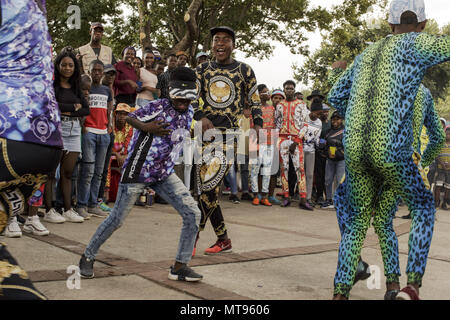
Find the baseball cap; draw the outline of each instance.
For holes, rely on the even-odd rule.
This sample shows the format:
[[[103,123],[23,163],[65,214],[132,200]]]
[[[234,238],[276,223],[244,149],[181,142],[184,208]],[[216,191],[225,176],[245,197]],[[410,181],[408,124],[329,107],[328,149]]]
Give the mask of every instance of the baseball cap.
[[[331,109],[327,104],[323,103],[323,110],[326,111],[330,110]]]
[[[232,36],[233,42],[235,42],[235,33],[233,29],[227,26],[218,26],[220,27],[215,27],[211,29],[210,28],[210,32],[212,37],[219,32],[224,32]]]
[[[208,54],[204,52],[200,52],[196,55],[196,59],[197,59],[203,56],[208,56]]]
[[[401,16],[405,11],[410,11],[416,14],[419,23],[426,20],[425,7],[424,0],[392,0],[390,7],[389,14],[388,23],[397,25],[401,23]]]
[[[184,51],[178,51],[176,54],[177,58],[178,57],[182,55],[186,55],[184,56],[188,57],[190,56]]]
[[[104,73],[107,73],[112,71],[117,72],[115,68],[112,64],[106,64],[104,67]]]
[[[97,22],[93,22],[92,24],[91,22],[91,27],[90,27],[91,29],[100,28],[103,30],[104,30],[104,28],[102,24],[103,23]]]
[[[182,99],[195,100],[197,97],[197,93],[196,74],[191,68],[183,67],[178,67],[173,70],[170,77],[169,86],[169,95],[171,99]]]
[[[131,112],[131,108],[128,104],[124,103],[119,103],[116,107],[116,108],[115,112],[119,112],[121,111],[129,113]]]
[[[286,96],[285,98],[285,93],[280,89],[276,89],[272,91],[271,96],[272,97],[276,95],[281,95],[285,100]]]
[[[331,119],[333,118],[337,118],[344,119],[342,115],[336,110],[337,111],[334,111],[331,117]]]

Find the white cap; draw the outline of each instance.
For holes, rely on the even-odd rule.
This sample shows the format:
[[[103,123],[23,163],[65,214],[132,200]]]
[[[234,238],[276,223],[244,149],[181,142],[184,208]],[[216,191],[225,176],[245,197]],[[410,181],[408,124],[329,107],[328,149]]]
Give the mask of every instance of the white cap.
[[[425,7],[424,0],[392,0],[390,7],[388,22],[391,24],[401,24],[400,19],[402,14],[406,11],[410,11],[416,14],[418,19],[419,23],[426,20]]]

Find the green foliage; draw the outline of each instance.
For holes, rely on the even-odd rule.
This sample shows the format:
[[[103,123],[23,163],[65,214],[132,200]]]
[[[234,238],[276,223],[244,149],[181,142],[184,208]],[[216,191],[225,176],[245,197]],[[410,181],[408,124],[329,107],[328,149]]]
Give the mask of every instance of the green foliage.
[[[237,34],[237,47],[250,56],[261,58],[269,58],[275,49],[270,44],[274,39],[288,45],[292,53],[309,54],[305,35],[305,31],[330,30],[333,23],[344,20],[355,26],[361,25],[357,18],[366,12],[368,7],[380,0],[345,0],[342,5],[333,7],[330,11],[317,5],[311,0],[261,0],[257,2],[250,0],[204,0],[197,17],[197,24],[199,28],[199,34],[190,51],[195,53],[201,49],[205,51],[210,49],[211,41],[209,31],[213,26],[228,25],[235,29]],[[113,47],[116,56],[120,55],[121,49],[127,45],[138,45],[139,37],[138,0],[75,0],[70,3],[81,7],[82,30],[68,30],[66,23],[68,16],[66,12],[68,4],[58,0],[48,0],[49,21],[50,31],[54,41],[54,48],[56,52],[66,45],[76,47],[89,42],[89,22],[96,21],[108,22],[110,26],[105,31],[104,42]],[[149,13],[145,18],[151,25],[151,39],[154,46],[159,48],[161,52],[167,52],[182,39],[186,31],[184,16],[192,0],[147,0]],[[125,6],[132,15],[125,18],[121,12]]]
[[[312,87],[326,93],[331,89],[328,85],[327,81],[328,73],[333,63],[338,60],[344,60],[350,62],[370,44],[379,40],[391,33],[390,26],[383,20],[379,20],[377,28],[368,28],[364,21],[359,25],[355,21],[342,24],[335,28],[326,35],[321,45],[320,49],[313,53],[301,67],[294,66],[295,79],[306,85],[312,85]],[[435,66],[428,70],[424,79],[424,85],[428,87],[437,103],[440,114],[450,116],[450,111],[448,106],[450,90],[450,63],[449,62]],[[425,32],[433,34],[443,34],[450,35],[450,24],[440,29],[436,21],[429,19]]]

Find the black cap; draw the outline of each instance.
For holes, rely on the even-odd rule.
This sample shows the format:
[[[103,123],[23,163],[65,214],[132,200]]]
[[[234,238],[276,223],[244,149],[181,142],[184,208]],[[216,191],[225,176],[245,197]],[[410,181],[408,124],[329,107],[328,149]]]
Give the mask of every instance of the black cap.
[[[103,23],[97,22],[93,22],[92,24],[91,22],[91,27],[90,27],[91,29],[100,28],[103,30],[104,30],[104,28],[102,24]]]
[[[342,115],[336,110],[337,111],[334,111],[331,117],[331,119],[333,118],[337,118],[344,119]]]
[[[310,96],[307,97],[307,99],[308,101],[312,99],[315,96],[317,96],[321,98],[322,100],[326,98],[322,95],[320,93],[318,90],[313,90]]]
[[[210,28],[210,32],[212,37],[219,32],[224,32],[232,36],[233,42],[235,42],[235,33],[233,29],[227,26],[218,26],[220,27],[215,27],[211,29]]]

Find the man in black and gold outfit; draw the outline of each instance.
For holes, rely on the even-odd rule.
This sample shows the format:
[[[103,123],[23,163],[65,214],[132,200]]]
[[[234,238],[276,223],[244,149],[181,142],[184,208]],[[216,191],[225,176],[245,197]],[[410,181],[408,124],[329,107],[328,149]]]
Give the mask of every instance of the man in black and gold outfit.
[[[232,53],[235,48],[235,33],[231,28],[223,26],[211,29],[212,43],[212,53],[215,58],[211,61],[200,65],[196,68],[199,91],[199,99],[203,99],[204,105],[199,109],[199,101],[193,103],[195,112],[194,119],[198,121],[204,134],[202,149],[202,162],[197,165],[197,183],[199,198],[199,205],[202,214],[199,231],[203,230],[209,217],[218,238],[217,242],[205,251],[205,254],[214,254],[232,251],[231,241],[228,237],[221,209],[218,200],[221,183],[236,155],[235,134],[229,133],[239,129],[238,122],[246,105],[251,106],[255,132],[259,132],[263,123],[256,78],[251,67],[232,58]],[[213,133],[210,129],[215,129],[216,134]],[[212,142],[210,136],[214,137]]]

